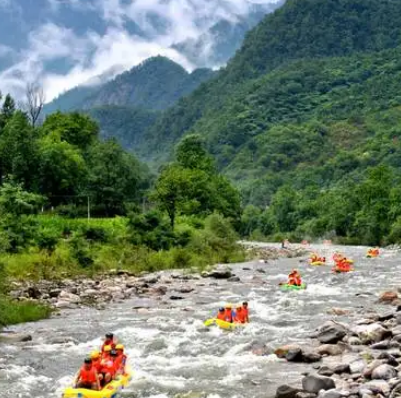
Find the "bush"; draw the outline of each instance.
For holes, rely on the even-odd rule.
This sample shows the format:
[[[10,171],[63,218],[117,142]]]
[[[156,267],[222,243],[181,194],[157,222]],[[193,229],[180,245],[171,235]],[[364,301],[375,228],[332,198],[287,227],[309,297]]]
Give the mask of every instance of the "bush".
[[[13,301],[4,297],[0,299],[0,326],[4,326],[21,323],[35,321],[49,317],[51,313],[51,308],[47,306],[34,303],[29,301],[25,302],[21,302]]]

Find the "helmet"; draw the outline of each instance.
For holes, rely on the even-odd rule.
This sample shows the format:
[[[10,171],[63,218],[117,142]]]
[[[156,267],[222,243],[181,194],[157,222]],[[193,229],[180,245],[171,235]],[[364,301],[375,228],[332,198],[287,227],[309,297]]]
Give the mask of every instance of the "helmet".
[[[222,306],[220,309],[219,307],[219,312],[223,312],[225,310]]]
[[[113,339],[114,336],[113,333],[108,333],[104,336],[108,339]]]
[[[225,306],[225,308],[230,308],[228,309],[232,308],[232,304],[231,303],[227,303]]]
[[[116,345],[115,349],[118,350],[124,350],[124,346],[121,344],[117,344],[119,345]]]
[[[100,352],[98,351],[93,351],[90,356],[92,359],[96,359],[99,358],[100,354]]]
[[[92,362],[91,358],[85,358],[84,363],[87,364],[91,364]]]
[[[110,355],[112,356],[116,356],[117,354],[116,349],[115,351],[114,349],[110,351]]]
[[[104,351],[106,352],[110,352],[112,349],[113,348],[109,345],[107,345],[104,347]]]

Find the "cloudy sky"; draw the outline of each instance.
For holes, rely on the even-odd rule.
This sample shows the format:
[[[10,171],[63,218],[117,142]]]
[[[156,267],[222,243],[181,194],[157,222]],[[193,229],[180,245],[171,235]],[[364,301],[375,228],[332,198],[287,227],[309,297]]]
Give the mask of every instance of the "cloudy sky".
[[[170,47],[174,44],[199,37],[219,21],[223,19],[235,22],[239,17],[247,15],[255,5],[268,6],[278,0],[0,0],[0,91],[10,92],[17,97],[23,92],[23,88],[28,81],[40,82],[44,86],[48,101],[64,91],[87,81],[91,78],[105,72],[118,65],[118,70],[127,69],[154,55],[165,55],[178,62],[189,70],[196,67],[181,54]]]

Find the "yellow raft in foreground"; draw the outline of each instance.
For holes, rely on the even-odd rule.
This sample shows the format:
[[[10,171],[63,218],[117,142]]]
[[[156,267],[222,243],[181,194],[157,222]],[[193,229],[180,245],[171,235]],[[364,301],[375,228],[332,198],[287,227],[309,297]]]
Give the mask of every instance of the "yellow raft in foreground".
[[[231,330],[236,329],[236,328],[245,326],[245,324],[239,323],[232,323],[221,320],[214,318],[210,319],[209,319],[204,322],[204,325],[208,327],[213,325],[217,325],[218,326],[222,329]]]
[[[118,392],[125,388],[129,383],[132,379],[133,372],[128,366],[125,374],[120,376],[115,380],[112,381],[108,384],[100,391],[90,390],[86,389],[68,388],[64,389],[63,398],[115,398]]]

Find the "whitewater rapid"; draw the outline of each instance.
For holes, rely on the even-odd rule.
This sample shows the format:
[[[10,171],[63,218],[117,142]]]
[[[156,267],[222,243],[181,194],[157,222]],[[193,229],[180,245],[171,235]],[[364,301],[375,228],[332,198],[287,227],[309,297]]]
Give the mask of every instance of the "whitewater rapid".
[[[308,365],[288,363],[271,355],[258,356],[252,353],[252,347],[266,345],[273,348],[286,343],[310,343],[309,337],[316,327],[332,317],[327,310],[334,307],[348,310],[355,317],[371,308],[378,308],[374,301],[379,292],[401,286],[401,252],[384,250],[378,259],[366,259],[366,247],[335,247],[320,245],[312,248],[329,258],[337,248],[355,261],[355,272],[345,275],[330,274],[330,266],[312,267],[298,258],[273,260],[266,264],[258,261],[231,265],[233,272],[240,277],[240,282],[229,282],[225,280],[201,279],[188,281],[196,290],[189,294],[182,294],[183,300],[170,300],[168,296],[161,299],[137,299],[110,305],[106,310],[84,309],[65,311],[49,320],[15,326],[12,330],[31,333],[33,341],[16,345],[0,345],[0,393],[2,398],[40,398],[61,397],[63,388],[67,386],[87,353],[100,345],[102,336],[109,331],[114,332],[127,348],[130,363],[135,372],[133,380],[128,389],[122,393],[122,397],[147,397],[168,398],[192,391],[195,397],[224,398],[233,397],[273,397],[277,386],[284,383],[297,383]],[[251,323],[242,330],[227,332],[214,327],[209,329],[203,328],[203,321],[211,317],[219,306],[225,302],[239,303],[245,300],[249,302]],[[282,292],[278,288],[278,283],[285,280],[290,270],[295,267],[299,269],[308,288],[303,291]],[[49,344],[55,337],[70,339],[74,342],[62,344]],[[169,279],[172,284],[189,283],[184,281]],[[167,271],[159,284],[170,278]]]

